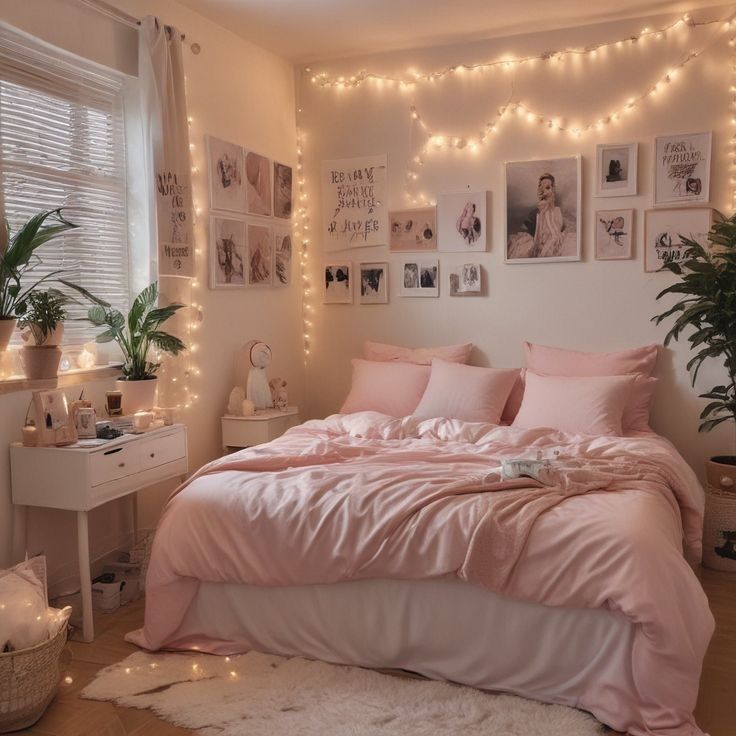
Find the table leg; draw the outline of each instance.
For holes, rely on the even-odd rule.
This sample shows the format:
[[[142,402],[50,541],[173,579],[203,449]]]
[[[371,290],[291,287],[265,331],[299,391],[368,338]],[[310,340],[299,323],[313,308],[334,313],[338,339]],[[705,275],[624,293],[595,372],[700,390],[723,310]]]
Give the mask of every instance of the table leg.
[[[27,550],[27,519],[28,507],[24,505],[14,505],[13,516],[12,547],[12,564],[16,564],[24,560]]]
[[[90,642],[94,640],[94,631],[90,566],[88,524],[88,516],[86,511],[77,511],[77,520],[78,551],[83,624],[83,641]]]
[[[133,542],[133,546],[137,545],[138,539],[138,496],[136,491],[131,494],[132,500],[132,510]]]

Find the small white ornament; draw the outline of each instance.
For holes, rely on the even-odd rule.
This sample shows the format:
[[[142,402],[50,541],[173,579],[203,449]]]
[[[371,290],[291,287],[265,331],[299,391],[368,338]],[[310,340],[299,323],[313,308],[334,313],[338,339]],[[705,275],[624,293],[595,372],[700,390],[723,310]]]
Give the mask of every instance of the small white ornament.
[[[242,401],[241,407],[242,415],[243,417],[251,416],[255,414],[255,407],[252,401],[246,399]]]
[[[271,349],[265,342],[254,340],[246,344],[245,348],[248,352],[251,366],[248,374],[246,392],[247,399],[253,402],[256,410],[271,408],[273,404],[266,371],[271,361]]]
[[[245,390],[240,386],[236,386],[232,390],[229,397],[227,409],[227,414],[233,416],[242,416],[242,405],[245,398]]]

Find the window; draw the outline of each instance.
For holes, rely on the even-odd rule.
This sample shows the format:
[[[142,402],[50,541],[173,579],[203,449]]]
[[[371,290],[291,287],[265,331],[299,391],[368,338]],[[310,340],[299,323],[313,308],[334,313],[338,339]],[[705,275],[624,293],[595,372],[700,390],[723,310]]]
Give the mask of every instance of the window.
[[[129,268],[126,199],[126,173],[123,99],[126,76],[71,56],[7,28],[0,28],[0,188],[5,214],[13,229],[41,210],[64,207],[65,217],[81,227],[38,248],[42,263],[33,273],[35,277],[63,267],[66,279],[81,286],[125,312],[129,305]],[[65,328],[65,343],[77,344],[89,341],[97,330],[89,323],[73,320],[84,316],[89,304],[71,304]]]

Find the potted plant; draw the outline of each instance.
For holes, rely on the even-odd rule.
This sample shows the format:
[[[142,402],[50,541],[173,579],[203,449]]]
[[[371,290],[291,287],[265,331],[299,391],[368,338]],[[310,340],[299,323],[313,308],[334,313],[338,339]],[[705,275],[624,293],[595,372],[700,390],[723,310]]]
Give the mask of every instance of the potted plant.
[[[686,328],[690,329],[687,339],[695,353],[687,365],[693,385],[703,362],[711,358],[722,360],[727,380],[699,396],[709,400],[701,412],[699,431],[708,431],[725,422],[736,422],[736,213],[729,218],[714,224],[707,236],[710,245],[707,249],[692,239],[680,236],[681,241],[686,247],[683,261],[666,263],[663,267],[679,277],[678,281],[661,291],[657,299],[671,293],[683,296],[674,306],[652,319],[658,324],[674,315],[675,321],[665,338],[664,344],[677,340]],[[707,468],[709,481],[716,480],[720,486],[736,492],[736,454],[711,457]]]
[[[177,337],[161,330],[161,326],[185,305],[177,303],[157,308],[158,284],[154,281],[136,297],[126,317],[118,310],[85,292],[96,304],[88,310],[88,318],[93,324],[107,328],[95,338],[98,343],[116,341],[123,354],[122,378],[117,381],[117,388],[123,393],[122,404],[123,414],[131,414],[137,411],[150,409],[154,406],[157,383],[156,373],[161,364],[149,361],[149,351],[154,348],[161,352],[176,355],[185,349],[184,343]]]
[[[61,207],[53,210],[42,212],[32,217],[13,234],[6,219],[4,237],[0,238],[0,351],[5,350],[15,328],[18,311],[22,312],[25,302],[31,293],[42,283],[57,276],[62,270],[56,270],[28,283],[28,277],[40,262],[36,250],[51,239],[71,229],[78,227],[63,216]]]
[[[46,291],[34,291],[15,309],[18,316],[18,326],[28,330],[21,335],[28,344],[21,349],[21,360],[27,379],[47,379],[56,377],[62,354],[61,346],[64,329],[64,321],[67,316],[66,304],[71,300],[57,289],[50,289]]]

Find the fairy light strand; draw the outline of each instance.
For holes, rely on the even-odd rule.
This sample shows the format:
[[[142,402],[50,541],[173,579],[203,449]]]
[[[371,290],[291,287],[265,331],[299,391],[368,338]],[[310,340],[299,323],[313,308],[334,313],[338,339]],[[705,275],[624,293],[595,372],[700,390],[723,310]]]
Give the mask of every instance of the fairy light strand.
[[[296,219],[294,233],[295,241],[299,243],[299,269],[302,286],[302,313],[303,349],[306,363],[309,357],[311,348],[311,329],[313,321],[312,289],[308,271],[308,261],[310,238],[310,222],[307,202],[308,196],[306,180],[304,170],[303,148],[306,136],[301,128],[297,126],[296,136],[297,150],[297,198]],[[296,112],[301,113],[301,107]]]

